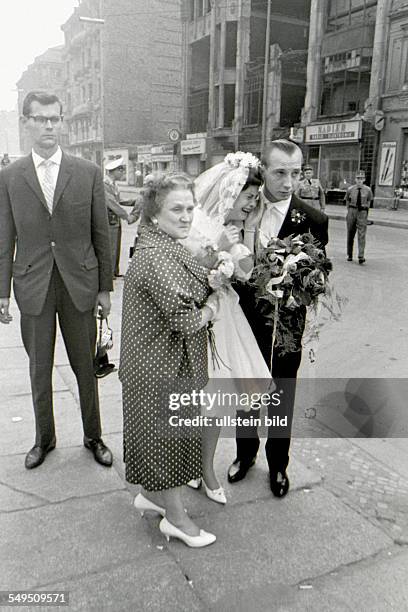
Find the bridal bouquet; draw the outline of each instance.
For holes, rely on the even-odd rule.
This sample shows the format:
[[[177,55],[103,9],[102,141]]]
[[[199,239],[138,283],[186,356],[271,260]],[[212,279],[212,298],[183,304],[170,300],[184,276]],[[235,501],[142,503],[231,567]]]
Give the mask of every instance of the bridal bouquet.
[[[215,267],[209,271],[208,275],[208,279],[209,285],[213,290],[219,289],[229,283],[234,273],[235,268],[234,263],[232,257],[228,252],[224,251],[217,252],[217,257]]]
[[[311,234],[304,234],[281,239],[275,238],[270,241],[267,247],[259,256],[250,284],[255,287],[257,300],[263,302],[263,313],[273,327],[272,338],[272,347],[276,347],[281,354],[299,349],[304,329],[304,316],[298,316],[297,310],[301,307],[313,307],[316,311],[319,303],[329,310],[331,318],[338,320],[341,306],[343,299],[333,292],[328,282],[328,277],[333,265],[318,245]],[[313,330],[313,335],[317,335],[317,330]]]

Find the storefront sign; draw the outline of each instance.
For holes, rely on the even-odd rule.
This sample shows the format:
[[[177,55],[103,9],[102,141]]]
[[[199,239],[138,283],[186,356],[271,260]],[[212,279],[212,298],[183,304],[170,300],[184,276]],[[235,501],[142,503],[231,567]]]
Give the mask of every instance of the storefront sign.
[[[174,149],[174,145],[172,144],[162,144],[160,145],[152,146],[151,151],[151,152],[153,156],[166,154],[166,155],[170,155],[170,153],[173,157]]]
[[[357,120],[358,121],[345,121],[314,125],[310,125],[305,128],[305,143],[310,144],[322,144],[326,143],[358,141],[361,135],[361,121]]]
[[[381,146],[381,151],[379,171],[379,177],[378,184],[381,186],[393,186],[393,181],[395,164],[396,150],[396,142],[383,142]]]
[[[186,139],[196,139],[201,138],[199,139],[205,138],[203,139],[207,138],[207,132],[204,132],[200,133],[186,134]]]
[[[206,140],[201,138],[195,139],[189,139],[181,141],[181,155],[200,155],[206,152]]]
[[[150,144],[148,145],[139,145],[136,147],[137,153],[137,159],[138,163],[151,164],[152,158],[151,153],[152,145]]]
[[[156,155],[152,155],[152,162],[169,162],[174,161],[174,155],[172,154],[154,154]]]

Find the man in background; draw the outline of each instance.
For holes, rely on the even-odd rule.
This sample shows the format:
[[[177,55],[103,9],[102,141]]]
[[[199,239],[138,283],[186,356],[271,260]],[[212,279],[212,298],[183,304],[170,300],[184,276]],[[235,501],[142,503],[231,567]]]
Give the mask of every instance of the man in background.
[[[123,157],[108,162],[105,166],[106,175],[104,180],[105,190],[105,199],[108,212],[110,240],[111,246],[111,257],[113,273],[114,277],[118,278],[123,276],[120,273],[121,236],[122,234],[121,223],[121,219],[126,220],[128,224],[134,223],[135,219],[131,213],[129,214],[122,208],[120,194],[117,182],[123,179],[125,169]]]
[[[358,261],[360,265],[364,264],[366,260],[364,255],[365,249],[368,213],[373,198],[373,194],[370,188],[364,184],[365,174],[362,170],[356,173],[355,181],[355,185],[348,188],[345,198],[345,202],[347,207],[347,215],[346,219],[347,229],[347,261],[353,261],[353,248],[355,235],[357,230],[358,242]]]
[[[324,212],[326,203],[325,200],[325,193],[319,179],[313,179],[313,168],[307,164],[303,169],[304,179],[299,182],[299,185],[295,193],[300,198],[318,210]]]

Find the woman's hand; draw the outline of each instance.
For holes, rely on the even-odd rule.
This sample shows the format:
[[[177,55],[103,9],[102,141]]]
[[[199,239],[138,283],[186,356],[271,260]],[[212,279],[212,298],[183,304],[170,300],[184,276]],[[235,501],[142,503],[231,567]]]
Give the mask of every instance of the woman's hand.
[[[263,204],[259,203],[254,210],[250,212],[244,222],[244,231],[255,231],[258,227],[261,221],[264,210]]]
[[[237,227],[233,225],[225,226],[217,245],[220,251],[227,251],[235,244],[239,242],[239,231]]]
[[[215,320],[217,316],[219,308],[219,295],[218,291],[213,291],[208,298],[201,311],[202,313],[202,326],[206,325],[210,321]]]

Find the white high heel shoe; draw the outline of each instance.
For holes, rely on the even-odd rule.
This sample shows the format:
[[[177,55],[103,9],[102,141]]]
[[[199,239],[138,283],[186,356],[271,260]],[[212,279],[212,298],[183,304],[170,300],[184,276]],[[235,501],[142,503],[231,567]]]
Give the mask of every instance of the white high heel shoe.
[[[189,487],[196,490],[200,489],[202,484],[202,479],[200,478],[198,479],[193,479],[188,482],[187,485]]]
[[[200,534],[197,536],[191,536],[176,527],[165,518],[163,518],[159,524],[159,528],[168,541],[173,537],[183,541],[187,546],[196,548],[208,546],[216,541],[216,536],[200,528]]]
[[[139,493],[134,500],[134,506],[141,514],[142,517],[146,511],[154,512],[159,514],[163,517],[165,516],[166,512],[165,508],[160,507],[153,502],[144,497],[142,493]]]
[[[211,500],[221,504],[225,504],[227,503],[227,499],[225,495],[224,489],[220,486],[218,489],[212,490],[208,488],[204,480],[203,481],[204,489],[207,496]]]

